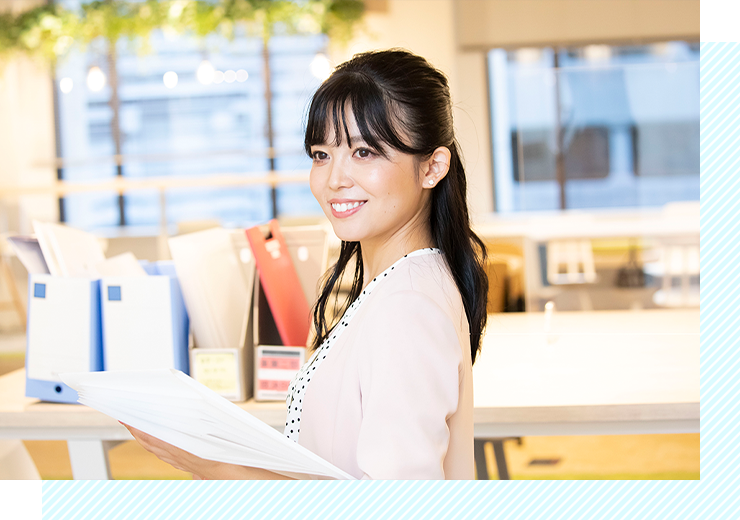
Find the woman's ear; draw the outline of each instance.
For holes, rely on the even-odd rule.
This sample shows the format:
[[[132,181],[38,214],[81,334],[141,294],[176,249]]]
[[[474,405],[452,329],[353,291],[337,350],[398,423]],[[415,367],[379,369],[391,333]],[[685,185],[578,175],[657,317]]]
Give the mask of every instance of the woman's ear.
[[[432,154],[430,158],[426,161],[427,167],[424,172],[422,180],[424,188],[434,188],[445,176],[448,173],[451,160],[451,151],[446,147],[438,147]]]

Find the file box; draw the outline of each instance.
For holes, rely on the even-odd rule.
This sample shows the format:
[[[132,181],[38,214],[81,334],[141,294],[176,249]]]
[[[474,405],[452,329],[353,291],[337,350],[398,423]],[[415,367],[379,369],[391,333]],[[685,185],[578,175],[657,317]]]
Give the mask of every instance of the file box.
[[[142,265],[150,276],[118,276],[102,277],[100,285],[101,294],[104,365],[105,370],[128,370],[173,368],[189,374],[188,344],[189,321],[173,262],[157,262]]]
[[[100,281],[86,278],[71,278],[57,277],[47,274],[31,274],[29,279],[26,366],[26,396],[52,402],[77,403],[77,392],[63,383],[57,374],[66,372],[99,371],[103,369],[100,306]]]

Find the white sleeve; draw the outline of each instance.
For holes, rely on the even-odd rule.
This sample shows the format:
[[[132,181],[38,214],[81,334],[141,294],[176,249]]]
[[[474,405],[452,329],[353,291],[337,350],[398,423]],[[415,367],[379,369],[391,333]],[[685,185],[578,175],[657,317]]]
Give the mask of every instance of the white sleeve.
[[[362,419],[357,449],[357,464],[364,473],[363,478],[376,479],[444,479],[443,462],[448,448],[450,435],[446,419],[457,410],[459,394],[459,374],[462,363],[462,352],[454,324],[448,315],[429,297],[414,291],[401,291],[378,302],[367,316],[362,337],[363,349],[360,382],[362,401]]]

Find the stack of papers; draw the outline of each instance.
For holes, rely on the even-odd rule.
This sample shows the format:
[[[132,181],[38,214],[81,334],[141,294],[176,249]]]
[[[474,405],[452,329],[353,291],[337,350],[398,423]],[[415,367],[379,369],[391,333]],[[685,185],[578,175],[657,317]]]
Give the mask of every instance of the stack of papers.
[[[96,268],[97,264],[105,261],[105,255],[99,240],[93,234],[62,225],[51,223],[45,223],[33,220],[33,227],[50,274],[54,276],[71,277],[82,277],[99,278],[99,273]]]
[[[179,371],[170,369],[155,370],[71,373],[61,374],[62,381],[78,392],[80,402],[133,427],[204,459],[265,469],[290,477],[302,479],[316,478],[349,479],[353,477],[278,432],[236,405]]]
[[[95,235],[59,224],[39,222],[34,220],[33,224],[36,236],[15,236],[7,238],[29,274],[49,274],[59,277],[84,277],[96,279],[105,276],[147,276],[146,272],[134,255],[129,252],[106,259],[101,242]]]
[[[7,239],[13,248],[17,256],[28,272],[30,274],[50,274],[49,269],[45,260],[37,238],[28,236],[14,236]]]

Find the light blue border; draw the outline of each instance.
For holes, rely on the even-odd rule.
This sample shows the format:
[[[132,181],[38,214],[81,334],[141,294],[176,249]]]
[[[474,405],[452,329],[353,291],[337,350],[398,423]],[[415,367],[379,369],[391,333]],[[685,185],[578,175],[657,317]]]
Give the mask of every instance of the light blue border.
[[[661,519],[736,518],[738,508],[738,416],[740,381],[736,376],[740,359],[739,323],[740,271],[737,266],[740,248],[740,125],[740,44],[704,43],[701,47],[701,201],[702,306],[701,310],[702,474],[701,481],[607,481],[577,482],[555,481],[402,482],[44,482],[43,488],[44,519],[98,519],[103,512],[106,519],[131,518],[223,519],[236,518],[404,518],[445,519],[466,518]]]
[[[740,186],[738,160],[734,152],[738,147],[738,131],[735,123],[740,115],[740,98],[738,94],[740,79],[737,63],[738,35],[737,21],[740,17],[740,2],[732,0],[705,0],[702,4],[701,105],[701,272],[701,485],[696,496],[717,511],[725,510],[730,517],[737,513],[737,506],[730,505],[730,490],[736,488],[738,456],[736,445],[737,441],[738,353],[740,342],[732,329],[738,323],[737,302],[740,291],[737,268],[740,257],[737,228],[739,219],[737,213]]]

